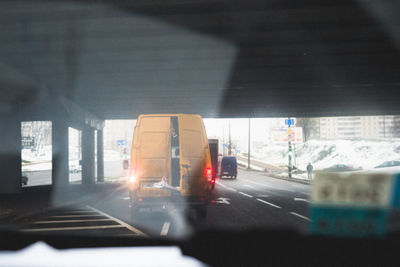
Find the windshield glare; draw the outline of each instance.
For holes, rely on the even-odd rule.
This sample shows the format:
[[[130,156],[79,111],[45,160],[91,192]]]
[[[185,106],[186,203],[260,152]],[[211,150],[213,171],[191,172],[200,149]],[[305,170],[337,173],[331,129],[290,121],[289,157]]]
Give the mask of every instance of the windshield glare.
[[[400,195],[400,112],[396,97],[399,87],[399,40],[395,16],[385,16],[382,6],[354,1],[343,6],[314,4],[302,8],[296,4],[248,2],[242,5],[202,3],[195,1],[174,1],[170,3],[85,3],[81,1],[64,1],[57,3],[38,1],[14,3],[8,0],[1,4],[0,98],[0,164],[3,173],[0,179],[0,226],[25,233],[155,238],[187,238],[201,230],[291,229],[303,235],[321,234],[329,236],[352,237],[383,236],[398,231],[400,225],[397,219]]]

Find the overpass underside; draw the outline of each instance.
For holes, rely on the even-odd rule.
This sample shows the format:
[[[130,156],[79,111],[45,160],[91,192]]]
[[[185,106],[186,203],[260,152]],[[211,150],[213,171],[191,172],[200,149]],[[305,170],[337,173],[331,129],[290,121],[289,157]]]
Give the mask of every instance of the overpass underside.
[[[20,191],[21,163],[21,120],[52,120],[53,156],[53,186],[68,185],[68,126],[83,132],[83,183],[93,183],[95,179],[94,137],[95,131],[98,139],[98,180],[102,180],[102,130],[105,119],[134,119],[141,113],[193,113],[208,117],[257,117],[375,115],[400,115],[398,100],[400,88],[400,22],[398,1],[344,0],[306,0],[300,1],[262,0],[216,1],[212,0],[98,1],[32,1],[3,1],[0,5],[0,165],[1,170],[0,193],[14,193]]]
[[[52,125],[52,186],[62,188],[69,184],[69,143],[68,128],[71,127],[76,129],[82,131],[82,184],[94,184],[97,178],[97,182],[103,182],[104,178],[103,135],[104,121],[98,118],[82,108],[68,100],[60,97],[49,97],[43,99],[45,102],[39,102],[36,106],[31,106],[23,111],[15,110],[13,114],[0,116],[0,161],[1,176],[0,183],[0,194],[9,193],[18,193],[21,189],[21,121],[44,120],[51,121]],[[97,138],[97,156],[95,153],[95,134]],[[95,156],[97,157],[97,164],[95,164]],[[97,177],[95,169],[97,166]]]

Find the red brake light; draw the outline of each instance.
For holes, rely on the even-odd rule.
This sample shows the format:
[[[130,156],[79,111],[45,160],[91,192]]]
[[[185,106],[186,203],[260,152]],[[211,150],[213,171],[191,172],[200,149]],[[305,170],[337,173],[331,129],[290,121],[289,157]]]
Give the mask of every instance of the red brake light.
[[[207,178],[211,179],[212,177],[212,169],[210,168],[206,168],[206,174]]]

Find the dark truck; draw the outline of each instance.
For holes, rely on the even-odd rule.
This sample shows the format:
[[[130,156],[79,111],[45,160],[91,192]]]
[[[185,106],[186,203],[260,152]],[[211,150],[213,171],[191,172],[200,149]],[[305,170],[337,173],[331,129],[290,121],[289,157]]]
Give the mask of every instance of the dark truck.
[[[219,143],[218,139],[208,139],[209,146],[210,152],[211,163],[212,173],[212,179],[214,179],[215,180],[218,175],[218,155]],[[214,189],[215,183],[212,184],[212,189]]]

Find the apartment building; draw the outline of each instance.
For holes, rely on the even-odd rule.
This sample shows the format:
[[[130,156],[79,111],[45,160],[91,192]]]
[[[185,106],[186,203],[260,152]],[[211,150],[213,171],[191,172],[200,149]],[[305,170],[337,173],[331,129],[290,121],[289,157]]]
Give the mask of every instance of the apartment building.
[[[395,135],[394,126],[395,116],[356,116],[350,117],[324,117],[319,120],[320,139],[382,139],[393,138]]]

